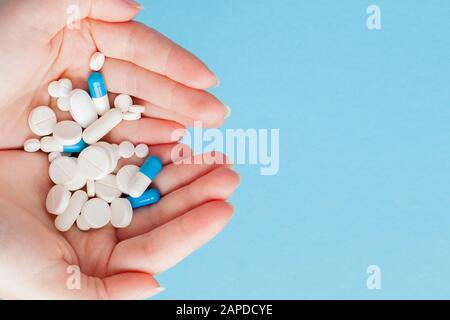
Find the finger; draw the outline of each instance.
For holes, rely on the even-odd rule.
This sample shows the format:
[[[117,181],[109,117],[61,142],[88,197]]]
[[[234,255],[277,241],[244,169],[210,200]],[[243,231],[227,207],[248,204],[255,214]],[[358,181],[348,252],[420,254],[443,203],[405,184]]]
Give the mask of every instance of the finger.
[[[158,189],[162,195],[164,195],[177,189],[189,184],[200,177],[222,166],[229,166],[229,160],[225,155],[219,152],[214,152],[214,158],[215,162],[205,161],[213,152],[205,154],[188,157],[181,157],[180,155],[181,162],[174,161],[174,163],[165,167],[153,181],[152,185]],[[172,159],[176,159],[181,150],[184,150],[179,146],[172,149]]]
[[[89,17],[94,19],[112,22],[119,22],[128,21],[134,18],[142,7],[133,1],[121,0],[80,0],[76,1],[70,0],[30,0],[22,1],[10,0],[3,4],[0,13],[0,30],[11,30],[12,35],[22,31],[22,34],[18,37],[28,39],[31,35],[33,38],[40,37],[46,40],[53,38],[68,22],[71,22]],[[23,35],[23,31],[27,32],[29,37]]]
[[[184,127],[177,123],[171,121],[148,118],[142,118],[137,121],[123,121],[109,133],[106,139],[113,143],[120,143],[125,140],[127,140],[135,144],[139,143],[154,144],[161,144],[179,141],[185,133]]]
[[[109,269],[113,272],[120,272],[123,270],[134,270],[153,274],[157,274],[164,271],[173,266],[210,240],[219,232],[220,232],[230,219],[234,210],[228,203],[221,201],[213,201],[192,210],[185,214],[150,232],[121,242],[117,245],[112,254],[110,260]]]
[[[213,127],[220,126],[223,122],[227,114],[227,109],[221,102],[208,92],[194,89],[185,86],[165,77],[125,61],[114,59],[107,59],[102,71],[105,76],[107,82],[108,90],[115,93],[124,93],[139,98],[166,109],[196,120],[202,121],[205,127]]]
[[[198,179],[186,186],[166,195],[156,204],[137,212],[131,224],[128,228],[118,230],[117,235],[120,240],[131,238],[150,231],[160,226],[205,203],[214,200],[225,200],[230,197],[238,185],[239,181],[239,177],[237,173],[228,168],[219,168]]]
[[[144,25],[134,21],[116,24],[112,25],[101,21],[92,21],[91,26],[91,31],[99,50],[106,54],[106,56],[131,62],[146,69],[168,77],[187,86],[199,89],[206,89],[211,87],[217,85],[218,81],[214,74],[197,58],[192,54],[179,46],[158,32]]]
[[[143,115],[147,117],[159,119],[170,120],[179,123],[185,127],[194,127],[194,119],[181,114],[175,111],[169,110],[158,106],[141,99],[136,98],[133,100],[134,104],[143,106],[145,107],[145,111]]]

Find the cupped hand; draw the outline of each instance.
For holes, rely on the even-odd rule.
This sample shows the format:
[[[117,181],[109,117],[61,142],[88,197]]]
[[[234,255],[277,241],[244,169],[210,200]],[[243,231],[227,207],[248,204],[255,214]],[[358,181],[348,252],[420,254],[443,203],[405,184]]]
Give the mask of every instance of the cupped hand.
[[[174,144],[151,146],[151,153],[160,157],[166,165],[153,183],[163,196],[157,204],[136,210],[131,225],[124,229],[115,229],[111,226],[98,230],[83,232],[74,227],[66,233],[61,233],[54,228],[54,217],[45,211],[45,198],[51,184],[46,173],[48,169],[48,158],[43,154],[29,154],[22,151],[0,151],[0,203],[0,297],[6,299],[145,299],[161,291],[160,286],[153,276],[173,266],[216,235],[230,219],[233,209],[226,201],[237,186],[239,179],[236,173],[226,164],[191,164],[171,161],[171,155]],[[184,147],[184,157],[188,156],[192,163],[201,163],[191,158],[189,148]],[[81,271],[77,288],[77,271]],[[219,159],[217,153],[214,158]]]
[[[3,138],[0,142],[0,149],[19,148],[32,134],[28,127],[27,119],[32,108],[41,105],[55,106],[56,101],[48,96],[47,87],[51,81],[64,77],[73,80],[75,88],[87,88],[86,80],[89,74],[89,59],[95,51],[102,51],[107,57],[103,72],[109,92],[118,94],[125,93],[135,97],[135,103],[146,106],[145,117],[136,123],[122,122],[111,134],[112,141],[120,141],[125,137],[134,142],[154,143],[169,142],[179,139],[179,135],[173,135],[174,130],[189,126],[196,120],[202,121],[205,127],[220,126],[227,114],[226,107],[205,90],[217,84],[219,80],[200,60],[154,30],[137,22],[131,21],[140,11],[141,7],[131,0],[31,0],[22,1],[10,0],[0,0],[0,98],[0,109],[2,113],[0,120],[0,133]],[[78,12],[80,16],[80,24],[72,23]],[[64,119],[69,115],[58,113],[58,119]]]

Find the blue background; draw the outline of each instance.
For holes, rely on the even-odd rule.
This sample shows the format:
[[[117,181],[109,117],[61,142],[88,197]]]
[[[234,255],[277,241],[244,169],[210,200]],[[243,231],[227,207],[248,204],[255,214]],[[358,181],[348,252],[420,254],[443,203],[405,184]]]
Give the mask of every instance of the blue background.
[[[230,225],[217,238],[176,267],[157,277],[167,290],[158,299],[235,299],[384,298],[450,298],[450,79],[450,1],[384,1],[214,0],[150,0],[140,2],[146,7],[137,19],[152,26],[201,57],[220,77],[222,85],[213,92],[234,110],[225,128],[280,128],[280,172],[274,176],[260,176],[258,166],[245,165],[237,167],[242,179],[241,187],[232,199],[237,212]],[[371,4],[380,5],[382,14],[382,31],[369,31],[366,26],[366,9]],[[379,265],[382,273],[382,290],[368,290],[366,268],[371,264]]]

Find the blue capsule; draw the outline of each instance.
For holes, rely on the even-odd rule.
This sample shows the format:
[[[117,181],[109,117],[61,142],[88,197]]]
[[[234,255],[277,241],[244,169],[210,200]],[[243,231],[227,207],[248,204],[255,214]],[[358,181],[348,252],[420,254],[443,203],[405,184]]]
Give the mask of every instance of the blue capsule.
[[[133,209],[142,207],[147,206],[151,204],[153,204],[159,201],[160,199],[160,192],[156,189],[152,188],[154,189],[149,189],[144,192],[140,197],[136,198],[131,197],[131,196],[127,197]]]
[[[104,78],[102,74],[98,72],[93,72],[88,79],[88,84],[91,96],[98,114],[103,116],[110,108],[109,98],[107,94],[107,90]]]
[[[150,156],[144,163],[131,182],[129,189],[129,195],[135,198],[139,198],[150,185],[157,174],[161,171],[162,167],[162,161],[158,157],[154,156]]]
[[[63,152],[68,153],[79,153],[84,150],[87,146],[86,142],[82,139],[76,144],[67,146],[68,145],[64,145],[63,148]]]
[[[154,180],[154,179],[161,170],[162,168],[162,162],[159,157],[153,156],[151,156],[144,162],[139,171],[152,180]]]

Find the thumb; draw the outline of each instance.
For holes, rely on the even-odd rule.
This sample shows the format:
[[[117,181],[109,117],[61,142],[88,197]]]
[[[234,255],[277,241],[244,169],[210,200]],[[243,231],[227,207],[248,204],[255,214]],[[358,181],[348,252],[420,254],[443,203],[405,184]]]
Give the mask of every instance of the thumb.
[[[56,33],[66,26],[82,19],[89,18],[111,22],[119,22],[128,21],[134,18],[140,10],[141,6],[133,0],[28,0],[24,1],[10,0],[5,0],[0,6],[0,30],[10,30],[14,33],[15,29],[23,32],[17,36],[22,37],[33,34],[33,36],[42,36],[48,40],[54,37]],[[23,34],[24,29],[26,34]]]

